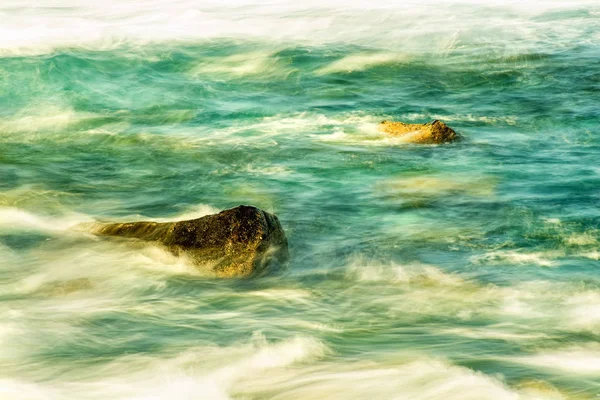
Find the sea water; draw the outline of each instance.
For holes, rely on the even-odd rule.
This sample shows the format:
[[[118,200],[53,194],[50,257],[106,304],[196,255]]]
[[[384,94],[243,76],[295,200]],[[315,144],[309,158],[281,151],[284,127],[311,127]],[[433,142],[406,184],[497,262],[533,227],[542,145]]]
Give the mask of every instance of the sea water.
[[[8,400],[121,399],[594,399],[600,394],[600,7],[597,0],[318,1],[114,0],[3,0],[0,5],[0,398]],[[256,280],[218,280],[160,248],[98,239],[76,227],[84,221],[186,220],[241,204],[253,205],[278,215],[290,241],[291,262],[285,271]],[[440,118],[461,135],[461,141],[442,145],[413,145],[379,132],[376,125],[384,119],[418,123]]]

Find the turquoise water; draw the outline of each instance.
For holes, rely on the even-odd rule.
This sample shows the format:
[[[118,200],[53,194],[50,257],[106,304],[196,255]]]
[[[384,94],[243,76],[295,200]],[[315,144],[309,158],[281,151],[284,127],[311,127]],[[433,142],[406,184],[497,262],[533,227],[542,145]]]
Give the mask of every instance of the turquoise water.
[[[377,2],[366,4],[329,0],[299,5],[281,1],[264,4],[179,1],[40,2],[29,8],[8,0],[0,9],[0,399],[593,399],[600,395],[600,166],[600,6],[586,1],[509,2],[492,6],[476,1]],[[88,221],[174,220],[197,217],[241,204],[253,205],[277,214],[288,236],[292,260],[286,272],[254,280],[219,280],[156,247],[127,245],[99,239],[75,227]],[[437,146],[408,144],[377,131],[377,123],[386,118],[418,124],[439,118],[459,132],[461,141]]]

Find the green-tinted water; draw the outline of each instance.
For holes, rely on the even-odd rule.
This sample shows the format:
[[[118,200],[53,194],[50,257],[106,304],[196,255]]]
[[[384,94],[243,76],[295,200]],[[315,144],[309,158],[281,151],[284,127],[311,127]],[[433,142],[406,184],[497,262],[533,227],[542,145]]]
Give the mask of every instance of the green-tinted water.
[[[174,2],[90,3],[28,8],[8,3],[0,9],[0,301],[0,399],[590,399],[600,395],[600,287],[599,269],[600,136],[600,8],[592,3],[510,3],[500,7],[427,1],[422,4],[308,4],[203,4],[182,0]],[[157,247],[136,248],[96,238],[72,228],[79,223],[93,220],[182,219],[208,214],[240,204],[252,204],[278,215],[288,236],[292,258],[288,271],[265,278],[243,281],[214,279]],[[440,118],[462,134],[462,141],[438,146],[411,145],[377,131],[377,123],[386,118],[418,123]]]

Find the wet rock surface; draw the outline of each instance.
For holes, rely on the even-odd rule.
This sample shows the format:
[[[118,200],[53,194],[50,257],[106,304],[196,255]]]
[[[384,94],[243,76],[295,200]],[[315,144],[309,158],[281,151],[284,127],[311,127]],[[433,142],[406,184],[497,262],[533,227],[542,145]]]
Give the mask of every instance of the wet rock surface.
[[[93,230],[98,235],[138,239],[163,245],[177,255],[184,255],[199,265],[206,266],[218,277],[248,277],[262,275],[286,263],[289,256],[287,239],[277,217],[255,207],[242,205],[219,213],[191,220],[161,223],[155,222],[140,222],[107,224]]]
[[[379,126],[379,130],[388,134],[401,137],[410,143],[429,144],[439,144],[456,140],[458,136],[455,131],[444,123],[438,120],[433,121],[425,124],[409,124],[401,122],[387,121],[382,121]]]

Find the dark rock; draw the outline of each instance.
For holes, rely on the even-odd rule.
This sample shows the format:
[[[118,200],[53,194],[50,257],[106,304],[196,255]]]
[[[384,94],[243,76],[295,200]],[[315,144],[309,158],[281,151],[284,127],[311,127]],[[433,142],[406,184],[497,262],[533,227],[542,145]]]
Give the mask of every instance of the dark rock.
[[[289,257],[287,239],[278,219],[276,216],[251,206],[242,206],[192,220],[165,223],[149,222],[118,223],[105,225],[95,230],[95,234],[139,239],[162,244],[177,255],[183,254],[200,265],[207,266],[219,277],[247,277],[266,274],[276,264],[283,265]]]
[[[431,144],[439,144],[452,141],[458,138],[458,136],[455,131],[439,120],[435,120],[425,124],[407,124],[402,122],[382,121],[379,127],[380,131],[387,133],[394,136],[398,136],[410,143]]]

